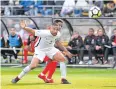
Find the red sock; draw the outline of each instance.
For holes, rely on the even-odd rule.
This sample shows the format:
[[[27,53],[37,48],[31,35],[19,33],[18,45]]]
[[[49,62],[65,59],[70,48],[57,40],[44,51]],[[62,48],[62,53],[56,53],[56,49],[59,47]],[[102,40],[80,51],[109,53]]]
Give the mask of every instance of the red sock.
[[[26,49],[24,49],[24,61],[27,62],[27,60],[28,50]]]
[[[24,49],[24,54],[23,52],[24,56],[24,61],[27,62],[27,60],[28,50],[25,48]],[[27,43],[27,40],[24,40],[24,47],[26,47]]]
[[[57,66],[57,62],[56,61],[52,61],[50,67],[49,72],[47,78],[50,79],[51,79],[53,74],[54,74],[55,71]]]
[[[51,62],[49,62],[46,66],[44,70],[42,72],[44,75],[48,72],[51,66]]]

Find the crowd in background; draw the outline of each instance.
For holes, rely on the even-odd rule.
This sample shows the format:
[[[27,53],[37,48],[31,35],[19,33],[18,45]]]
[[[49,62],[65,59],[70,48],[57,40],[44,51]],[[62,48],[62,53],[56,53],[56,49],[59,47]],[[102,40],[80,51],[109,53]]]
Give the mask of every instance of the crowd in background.
[[[0,9],[2,17],[3,16],[10,16],[15,15],[15,16],[19,15],[38,16],[46,16],[50,15],[59,16],[72,16],[70,17],[77,16],[86,16],[88,17],[87,13],[91,6],[98,6],[102,11],[103,16],[107,17],[111,17],[115,16],[116,12],[116,1],[114,0],[107,1],[103,0],[60,0],[2,0],[1,3],[1,9]],[[70,41],[69,41],[67,49],[75,56],[79,58],[78,64],[95,64],[99,63],[104,64],[110,64],[110,62],[108,58],[110,50],[112,50],[114,57],[115,61],[116,59],[116,29],[114,29],[114,35],[110,37],[109,37],[100,29],[98,30],[96,35],[94,35],[94,29],[92,28],[90,28],[87,36],[83,37],[80,36],[78,32],[74,32]],[[13,50],[6,51],[4,50],[1,52],[4,59],[7,59],[7,55],[5,54],[9,54],[9,53],[13,55],[16,60],[19,52],[20,51],[15,49],[18,48],[22,48],[23,45],[25,45],[25,42],[28,38],[29,34],[22,29],[20,29],[19,23],[12,22],[14,21],[12,20],[6,20],[7,23],[6,24],[9,29],[10,33],[10,35],[4,36],[1,35],[0,43],[0,47],[13,48]],[[27,21],[28,25],[28,27],[35,29],[36,27],[31,21]],[[86,56],[86,53],[89,57],[89,58],[87,62],[85,62],[84,56]],[[96,60],[94,62],[93,60],[93,56],[94,56]],[[73,63],[71,58],[71,60],[69,60],[69,63]],[[3,30],[1,30],[1,33],[4,34]],[[12,27],[10,27],[10,25],[15,25]]]
[[[91,6],[96,6],[100,7],[101,11],[102,9],[103,15],[104,16],[108,17],[110,16],[114,16],[115,13],[116,15],[116,3],[115,5],[116,1],[114,0],[107,1],[105,0],[2,0],[1,3],[1,15],[9,16],[10,15],[23,15],[40,16],[46,16],[50,15],[59,16],[88,16],[88,10],[89,10]]]
[[[67,48],[69,51],[70,52],[74,55],[75,58],[76,56],[75,61],[79,61],[75,63],[82,64],[90,64],[88,65],[95,64],[110,64],[110,61],[112,61],[108,59],[109,55],[113,55],[115,61],[116,59],[116,27],[113,31],[114,34],[110,37],[109,37],[104,33],[102,29],[98,29],[97,32],[97,34],[94,34],[94,29],[92,28],[90,28],[88,32],[88,35],[85,36],[85,38],[81,37],[82,36],[78,33],[80,32],[75,31],[72,36],[71,39],[68,44]],[[23,41],[21,37],[21,36],[16,33],[16,29],[14,27],[10,28],[10,35],[6,38],[3,37],[5,36],[1,36],[0,43],[0,47],[5,48],[13,48],[10,50],[1,50],[1,53],[5,61],[5,62],[9,62],[5,59],[7,59],[7,53],[13,55],[16,60],[17,58],[17,56],[19,52],[20,51],[15,48],[22,48],[23,44],[25,47],[27,44],[25,45],[26,41],[25,43],[26,40]],[[69,64],[73,64],[72,59],[69,59]],[[88,58],[86,63],[84,57],[87,56],[88,54]],[[93,56],[94,58],[96,60],[93,60]],[[7,39],[6,41],[5,43],[5,39]]]
[[[86,35],[83,41],[83,38],[80,36],[78,32],[74,32],[74,34],[72,36],[71,40],[69,41],[67,49],[73,54],[76,56],[78,56],[79,62],[79,64],[95,64],[99,63],[104,64],[110,64],[110,60],[108,60],[109,54],[110,56],[113,52],[114,58],[115,61],[116,59],[116,27],[113,31],[114,34],[110,37],[109,37],[104,33],[102,29],[98,29],[97,32],[96,36],[94,33],[94,29],[92,28],[90,28],[87,37]],[[89,57],[89,59],[86,63],[83,58],[84,58],[85,55],[88,55]],[[69,63],[72,63],[70,59],[69,58]],[[95,59],[94,61],[93,59],[93,55]]]

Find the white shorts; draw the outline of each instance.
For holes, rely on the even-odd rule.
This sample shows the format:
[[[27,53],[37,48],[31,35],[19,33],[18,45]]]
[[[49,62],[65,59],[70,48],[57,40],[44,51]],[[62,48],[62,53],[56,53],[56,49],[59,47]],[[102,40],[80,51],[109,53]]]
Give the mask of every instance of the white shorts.
[[[35,52],[33,57],[37,57],[42,63],[45,57],[46,56],[47,56],[52,59],[53,59],[53,56],[58,52],[60,51],[56,48],[54,47],[53,47],[48,50],[40,50],[35,48]]]

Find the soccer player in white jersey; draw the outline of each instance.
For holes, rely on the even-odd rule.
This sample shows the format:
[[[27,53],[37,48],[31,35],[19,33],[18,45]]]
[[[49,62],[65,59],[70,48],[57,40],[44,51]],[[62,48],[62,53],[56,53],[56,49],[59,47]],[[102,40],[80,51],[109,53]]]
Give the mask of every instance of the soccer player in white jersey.
[[[30,64],[31,65],[29,65],[23,69],[23,70],[16,78],[12,79],[12,83],[16,83],[26,74],[31,70],[37,67],[38,63],[42,62],[44,60],[45,56],[47,56],[54,61],[63,62],[65,61],[65,57],[64,56],[58,49],[54,47],[55,43],[60,46],[60,44],[59,39],[57,42],[57,38],[58,40],[60,36],[59,28],[58,30],[58,25],[55,23],[53,23],[49,30],[33,30],[32,28],[26,27],[25,21],[21,21],[20,24],[21,28],[30,33],[36,36],[39,36],[40,37],[36,44],[35,45],[35,52],[32,60]],[[68,55],[66,56],[72,57],[72,56],[68,51],[61,47],[62,50],[66,52],[65,53]]]
[[[39,74],[38,73],[38,77],[45,81],[47,83],[53,83],[54,82],[52,78],[52,76],[54,73],[56,69],[58,62],[56,61],[50,61],[50,63],[49,61],[43,71]],[[69,84],[71,83],[67,81],[69,80],[66,79],[66,73],[67,75],[66,68],[66,63],[64,62],[60,62],[60,66],[61,78],[61,83],[64,84]],[[59,28],[59,32],[62,28],[63,22],[61,19],[57,19],[53,22],[57,24],[58,24]],[[57,47],[60,51],[62,49],[59,49],[58,45]],[[52,68],[51,69],[51,67],[52,67]]]

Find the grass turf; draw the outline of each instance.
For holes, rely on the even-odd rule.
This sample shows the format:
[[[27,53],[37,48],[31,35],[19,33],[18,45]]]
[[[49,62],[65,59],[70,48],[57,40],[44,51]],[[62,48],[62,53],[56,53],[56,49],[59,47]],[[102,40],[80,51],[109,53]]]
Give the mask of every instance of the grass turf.
[[[6,67],[2,67],[1,70],[1,76],[2,80],[1,87],[3,89],[116,89],[116,70],[110,69],[94,69],[82,68],[84,69],[78,68],[68,68],[67,79],[72,83],[68,85],[66,85],[60,84],[61,80],[60,82],[60,71],[61,70],[57,69],[53,77],[55,82],[56,83],[50,84],[46,84],[41,80],[37,78],[37,74],[41,72],[43,68],[38,68],[34,70],[29,73],[24,77],[16,84],[12,84],[11,81],[11,79],[15,77],[17,74],[21,72],[23,68],[14,68]]]

